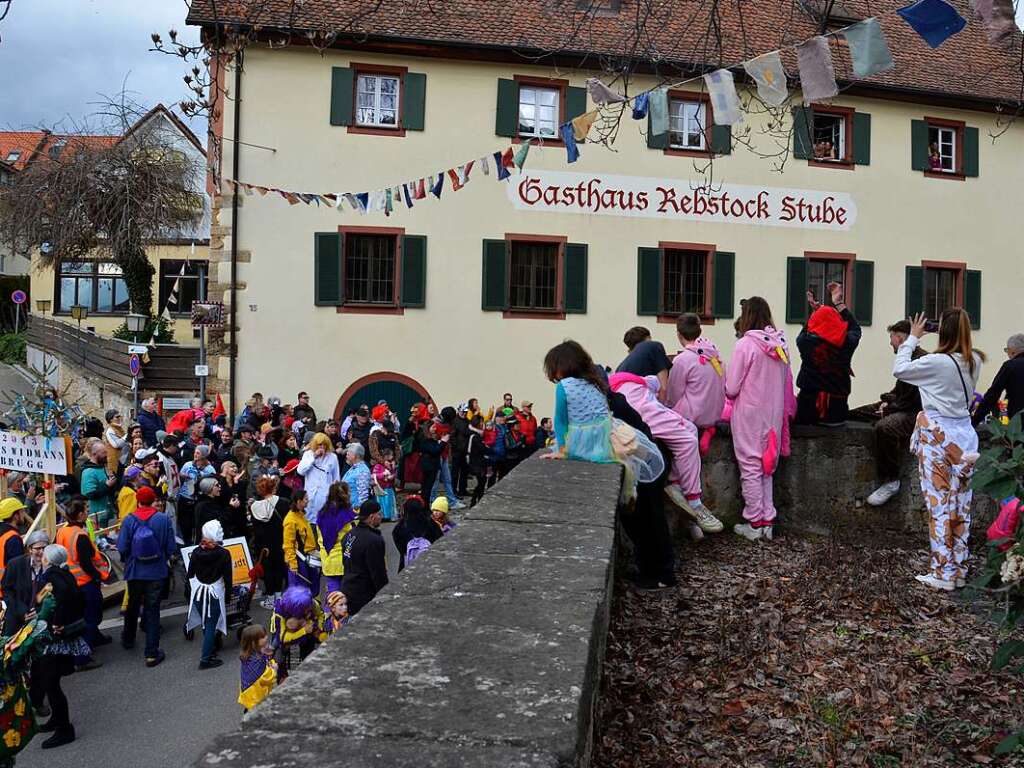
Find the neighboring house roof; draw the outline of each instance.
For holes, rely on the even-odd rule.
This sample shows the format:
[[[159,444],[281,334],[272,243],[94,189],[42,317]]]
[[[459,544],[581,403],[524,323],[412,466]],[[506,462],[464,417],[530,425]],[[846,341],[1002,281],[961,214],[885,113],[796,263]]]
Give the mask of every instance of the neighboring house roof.
[[[48,131],[9,131],[0,133],[0,161],[6,162],[17,170],[22,170],[31,163],[45,158],[56,159],[69,148],[85,146],[94,147],[113,146],[120,138],[116,136],[102,135],[73,135],[55,134]]]
[[[160,102],[135,122],[126,132],[122,138],[126,138],[132,134],[156,115],[163,115],[175,126],[183,136],[191,142],[204,157],[206,156],[206,151],[199,139],[195,134],[181,119],[162,104]]]
[[[530,56],[538,52],[559,54],[563,59],[587,57],[583,64],[601,70],[601,55],[616,57],[631,53],[671,78],[672,69],[739,64],[743,60],[805,40],[820,32],[819,14],[800,0],[711,3],[706,0],[653,0],[643,35],[637,39],[637,0],[621,0],[619,11],[598,11],[587,20],[578,0],[446,0],[430,3],[405,0],[307,0],[265,0],[259,4],[193,0],[187,20],[190,25],[238,24],[257,28],[272,40],[275,32],[336,31],[339,46],[382,49],[390,44],[405,55],[438,55],[433,51],[409,43],[448,48],[470,48],[475,58],[497,58],[501,54],[527,53],[518,62],[544,64],[546,60]],[[895,68],[856,85],[921,98],[950,99],[979,105],[1021,101],[1022,75],[1020,70],[1021,36],[1017,32],[1014,45],[1005,51],[988,42],[982,23],[973,14],[969,0],[949,0],[969,22],[964,30],[933,50],[894,13],[908,0],[843,0],[842,17],[879,17],[896,63]],[[838,77],[851,81],[849,57],[844,45],[833,42]],[[721,24],[721,46],[708,29],[710,8],[717,7]],[[795,75],[795,57],[790,50],[783,58]]]

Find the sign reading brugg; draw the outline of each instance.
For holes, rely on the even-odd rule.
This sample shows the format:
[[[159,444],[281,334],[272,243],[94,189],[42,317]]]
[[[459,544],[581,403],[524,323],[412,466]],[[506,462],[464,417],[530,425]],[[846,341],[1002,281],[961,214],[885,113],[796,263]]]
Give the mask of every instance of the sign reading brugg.
[[[515,208],[523,210],[636,217],[684,219],[688,220],[819,229],[849,230],[856,221],[857,207],[849,194],[723,184],[715,187],[695,186],[687,181],[618,176],[592,175],[552,171],[529,171],[507,189]]]

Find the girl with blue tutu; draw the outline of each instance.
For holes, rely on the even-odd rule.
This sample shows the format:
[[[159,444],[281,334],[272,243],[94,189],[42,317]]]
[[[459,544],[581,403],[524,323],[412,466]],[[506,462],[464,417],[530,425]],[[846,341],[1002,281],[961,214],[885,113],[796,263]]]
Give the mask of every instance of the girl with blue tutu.
[[[616,461],[612,446],[612,419],[608,402],[607,385],[590,356],[578,342],[568,340],[552,348],[545,357],[544,370],[549,380],[555,383],[554,450],[548,457],[574,459],[602,463],[610,463]]]
[[[394,521],[396,517],[397,504],[394,486],[397,473],[393,449],[384,449],[381,454],[382,461],[374,466],[372,473],[373,488],[376,499],[380,506],[384,521]]]

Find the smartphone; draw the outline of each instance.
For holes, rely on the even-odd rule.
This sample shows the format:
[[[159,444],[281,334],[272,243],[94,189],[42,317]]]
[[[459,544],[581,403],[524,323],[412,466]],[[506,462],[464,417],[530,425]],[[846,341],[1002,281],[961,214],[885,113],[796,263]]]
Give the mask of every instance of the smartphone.
[[[934,320],[926,320],[924,327],[925,331],[929,333],[936,333],[939,329],[939,325],[938,321]]]

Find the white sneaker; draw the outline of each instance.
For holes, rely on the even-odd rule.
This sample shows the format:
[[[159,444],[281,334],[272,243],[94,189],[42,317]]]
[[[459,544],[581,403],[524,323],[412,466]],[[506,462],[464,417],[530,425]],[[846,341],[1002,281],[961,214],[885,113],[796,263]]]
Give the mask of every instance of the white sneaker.
[[[896,480],[883,484],[872,493],[866,500],[869,505],[874,506],[881,506],[889,501],[899,492],[901,485],[900,480]]]
[[[688,532],[692,540],[696,542],[702,540],[704,537],[704,532],[696,522],[688,521]]]
[[[468,506],[462,501],[458,500],[449,507],[453,510],[459,510],[464,509]]]
[[[691,508],[679,486],[674,484],[666,484],[664,491],[672,503],[673,503],[692,517],[695,517]]]
[[[765,527],[759,528],[754,528],[748,523],[741,524],[734,525],[733,530],[736,534],[750,541],[756,541],[761,540],[764,536]]]
[[[773,541],[773,526],[769,525],[761,528],[762,534],[762,538],[769,541]]]
[[[956,587],[955,582],[938,578],[931,574],[923,574],[915,576],[916,581],[937,590],[948,591],[953,591]]]

